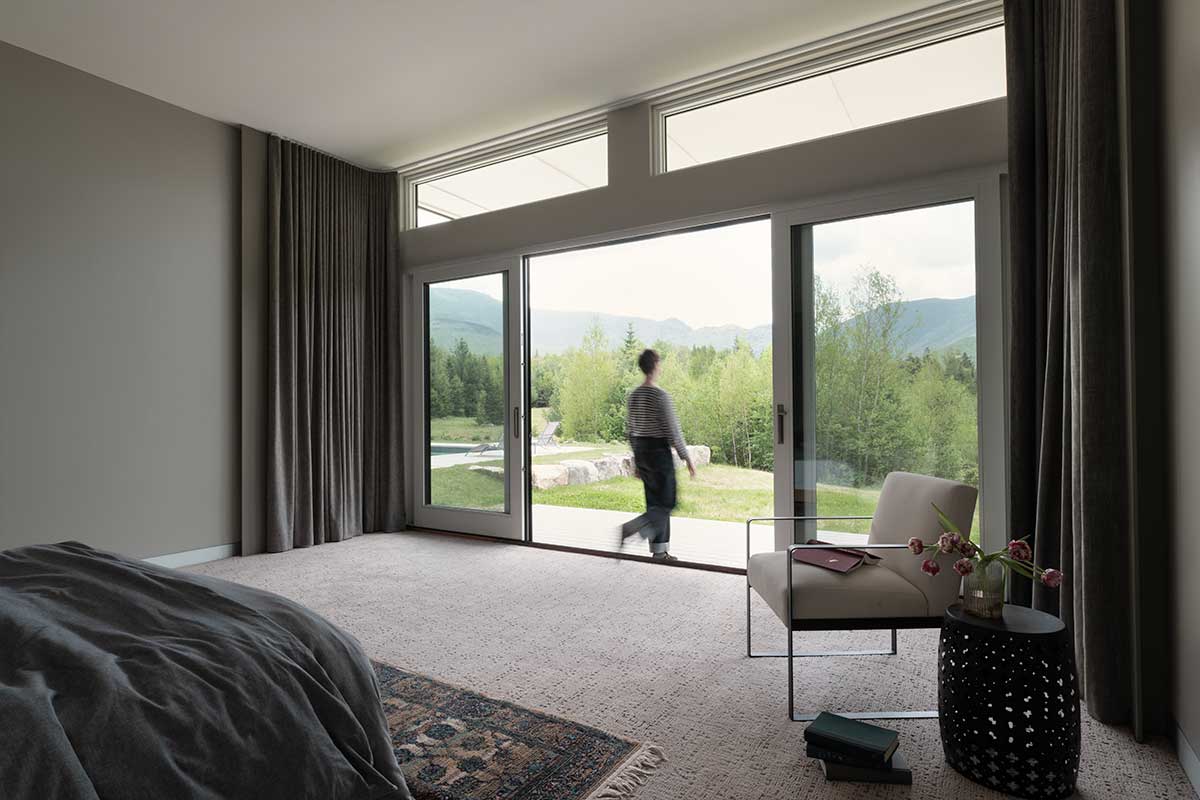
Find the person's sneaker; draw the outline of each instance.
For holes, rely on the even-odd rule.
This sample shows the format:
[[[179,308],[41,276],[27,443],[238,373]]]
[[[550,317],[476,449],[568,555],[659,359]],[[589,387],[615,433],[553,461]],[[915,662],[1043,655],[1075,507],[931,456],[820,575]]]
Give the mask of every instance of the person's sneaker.
[[[677,562],[678,558],[666,552],[656,553],[652,555],[652,561],[667,562]]]

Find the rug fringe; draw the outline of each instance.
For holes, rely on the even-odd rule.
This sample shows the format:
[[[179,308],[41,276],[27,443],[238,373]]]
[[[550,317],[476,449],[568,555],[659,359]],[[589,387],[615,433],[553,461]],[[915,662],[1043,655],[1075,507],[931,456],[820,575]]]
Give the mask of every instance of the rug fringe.
[[[653,745],[642,745],[615,770],[603,784],[585,798],[585,800],[628,800],[646,783],[652,775],[667,759],[661,748]]]

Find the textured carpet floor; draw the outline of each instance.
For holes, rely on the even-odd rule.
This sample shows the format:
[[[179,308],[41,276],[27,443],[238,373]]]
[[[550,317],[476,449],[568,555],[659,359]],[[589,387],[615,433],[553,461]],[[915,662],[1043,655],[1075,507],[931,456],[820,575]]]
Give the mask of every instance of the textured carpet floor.
[[[669,761],[638,794],[638,800],[746,800],[826,798],[1000,798],[968,781],[943,763],[936,719],[893,722],[915,776],[912,788],[826,783],[817,764],[803,756],[802,724],[787,721],[784,661],[744,658],[744,577],[615,560],[430,534],[373,535],[288,553],[229,559],[192,568],[196,571],[277,592],[309,606],[356,635],[372,658],[488,695],[662,747]],[[798,705],[807,709],[936,708],[936,631],[900,632],[898,656],[803,659],[797,667]],[[1125,730],[1103,727],[1084,716],[1079,798],[1195,798],[1165,740],[1139,746]],[[816,649],[886,646],[886,632],[798,634],[797,647]],[[779,622],[755,599],[756,648],[784,647]]]

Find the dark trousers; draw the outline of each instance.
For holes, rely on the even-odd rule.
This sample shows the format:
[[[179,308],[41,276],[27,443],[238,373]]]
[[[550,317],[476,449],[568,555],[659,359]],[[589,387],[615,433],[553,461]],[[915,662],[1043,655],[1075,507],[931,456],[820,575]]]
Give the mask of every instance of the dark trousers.
[[[651,553],[668,553],[670,534],[670,514],[676,505],[676,475],[669,441],[664,438],[633,437],[632,442],[634,462],[644,486],[646,512],[623,526],[623,532],[630,535],[637,532],[648,539]]]

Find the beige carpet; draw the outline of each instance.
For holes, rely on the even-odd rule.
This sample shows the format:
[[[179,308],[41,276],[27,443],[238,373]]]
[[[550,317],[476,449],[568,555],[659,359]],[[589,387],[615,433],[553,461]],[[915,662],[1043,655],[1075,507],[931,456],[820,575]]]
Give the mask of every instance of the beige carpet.
[[[915,777],[913,788],[826,783],[817,764],[803,756],[802,724],[787,721],[783,660],[744,658],[744,577],[608,559],[430,534],[372,535],[291,553],[229,559],[199,566],[193,570],[274,591],[304,603],[355,634],[371,656],[402,668],[662,747],[670,761],[638,795],[639,800],[745,800],[784,798],[999,798],[944,766],[936,719],[894,722]],[[899,656],[804,659],[798,666],[799,705],[811,709],[936,708],[936,631],[901,632]],[[1085,716],[1079,798],[1192,798],[1194,794],[1165,741],[1138,746],[1126,731],[1097,725]],[[886,647],[887,633],[797,635],[805,648]],[[784,645],[779,626],[764,605],[755,605],[756,643],[774,649]]]

